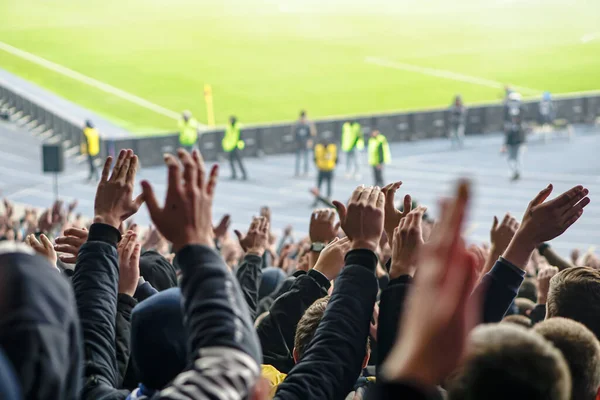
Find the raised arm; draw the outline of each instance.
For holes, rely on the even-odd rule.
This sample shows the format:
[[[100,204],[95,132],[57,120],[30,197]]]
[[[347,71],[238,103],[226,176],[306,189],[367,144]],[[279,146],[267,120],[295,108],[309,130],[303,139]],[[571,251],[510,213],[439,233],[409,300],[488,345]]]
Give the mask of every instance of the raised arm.
[[[336,281],[334,290],[324,315],[314,336],[303,356],[284,381],[279,386],[275,399],[340,399],[345,397],[351,390],[360,374],[367,351],[366,346],[370,323],[378,288],[374,272],[378,261],[374,251],[377,247],[383,230],[383,218],[384,196],[380,189],[359,187],[354,192],[347,208],[339,202],[335,202],[342,226],[350,241],[351,250],[346,257],[346,266]]]
[[[159,231],[177,250],[177,264],[182,268],[182,291],[186,326],[188,333],[189,359],[193,361],[188,369],[177,376],[171,384],[153,397],[153,399],[218,399],[226,392],[231,399],[245,399],[253,392],[259,373],[260,349],[249,312],[238,284],[220,256],[214,249],[214,240],[212,226],[212,204],[217,177],[217,165],[212,168],[209,179],[205,179],[205,164],[196,150],[191,156],[181,148],[177,153],[184,168],[183,173],[178,161],[171,155],[165,157],[169,175],[165,209],[160,207],[148,181],[141,182],[151,218]]]

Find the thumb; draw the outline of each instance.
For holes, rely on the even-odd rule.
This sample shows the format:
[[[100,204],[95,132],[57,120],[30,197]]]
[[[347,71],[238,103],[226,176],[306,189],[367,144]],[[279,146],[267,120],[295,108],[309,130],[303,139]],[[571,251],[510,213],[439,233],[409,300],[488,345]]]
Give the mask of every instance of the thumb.
[[[147,206],[151,219],[155,222],[160,212],[160,208],[157,201],[154,193],[152,187],[148,181],[145,180],[141,182],[142,190],[142,194],[138,197],[138,199],[141,195]]]
[[[530,206],[535,206],[540,204],[544,202],[548,197],[551,193],[553,189],[553,185],[550,183],[547,187],[540,191],[536,197],[531,201]]]
[[[345,222],[346,214],[346,208],[343,204],[336,200],[331,203],[335,206],[335,207],[338,213],[341,225],[343,222]]]

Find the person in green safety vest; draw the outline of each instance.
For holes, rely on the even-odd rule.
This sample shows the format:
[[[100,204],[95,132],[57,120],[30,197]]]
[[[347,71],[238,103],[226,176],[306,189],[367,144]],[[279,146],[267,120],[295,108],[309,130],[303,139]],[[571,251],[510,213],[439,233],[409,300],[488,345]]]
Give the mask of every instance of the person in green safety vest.
[[[198,137],[198,128],[199,126],[197,121],[192,115],[190,111],[186,110],[187,111],[183,111],[182,116],[178,121],[179,135],[179,140],[180,146],[187,150],[188,152],[192,151],[197,141]]]
[[[368,148],[369,164],[373,167],[375,186],[384,187],[383,166],[391,161],[391,152],[386,137],[380,133],[377,129],[372,131],[368,144]]]
[[[241,153],[245,146],[244,142],[241,138],[241,126],[234,115],[229,118],[229,123],[226,128],[222,142],[223,151],[228,154],[231,168],[231,179],[237,179],[237,172],[235,166],[236,161],[242,174],[242,180],[247,180],[247,175],[242,160]]]
[[[356,179],[360,178],[359,174],[359,157],[357,153],[364,148],[364,140],[361,125],[356,121],[346,121],[342,127],[342,135],[341,144],[342,150],[346,155],[346,177],[349,178],[353,176]]]

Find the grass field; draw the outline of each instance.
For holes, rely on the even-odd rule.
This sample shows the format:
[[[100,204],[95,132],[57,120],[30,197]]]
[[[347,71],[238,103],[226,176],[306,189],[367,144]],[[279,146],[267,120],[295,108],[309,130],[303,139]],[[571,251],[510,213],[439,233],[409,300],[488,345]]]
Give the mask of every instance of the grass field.
[[[234,112],[245,123],[295,119],[300,108],[307,108],[311,117],[390,111],[447,105],[455,93],[462,93],[467,103],[499,100],[504,82],[522,87],[525,95],[535,96],[545,90],[562,93],[600,89],[600,1],[590,0],[351,0],[85,0],[1,0],[0,5],[0,42],[33,54],[144,99],[173,112],[189,109],[202,121],[206,121],[203,92],[204,83],[212,84],[217,123],[222,123]],[[176,123],[169,117],[0,49],[0,67],[32,81],[90,109],[139,134],[173,130]]]

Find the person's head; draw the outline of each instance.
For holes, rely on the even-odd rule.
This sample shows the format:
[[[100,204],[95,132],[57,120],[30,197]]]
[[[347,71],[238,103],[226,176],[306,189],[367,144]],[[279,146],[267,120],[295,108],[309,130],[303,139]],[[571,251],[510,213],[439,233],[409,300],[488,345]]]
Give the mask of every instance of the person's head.
[[[141,302],[134,308],[131,317],[131,359],[135,374],[139,381],[150,389],[157,390],[161,389],[185,369],[187,360],[187,334],[183,322],[182,297],[180,288],[172,288],[156,294]]]
[[[381,132],[377,129],[373,129],[371,132],[371,136],[373,137],[377,137],[380,133]]]
[[[46,259],[36,255],[30,247],[14,242],[0,243],[0,348],[14,369],[24,399],[71,399],[80,398],[81,382],[77,377],[83,376],[83,350],[81,346],[80,324],[73,290],[68,282]],[[3,384],[0,382],[0,398],[4,398]]]
[[[153,286],[156,290],[160,291],[175,287],[178,285],[176,268],[164,257],[156,251],[145,251],[140,257],[140,275]]]
[[[600,339],[600,290],[600,271],[587,267],[565,269],[551,278],[547,302],[547,313],[546,318],[559,317],[565,317],[580,322],[593,332]]]
[[[571,379],[567,364],[561,352],[540,335],[517,325],[507,323],[482,325],[474,329],[470,336],[466,356],[461,366],[449,380],[447,387],[450,400],[482,399],[491,400],[521,399],[536,400],[569,400],[571,391]]]
[[[299,119],[303,122],[306,120],[306,112],[305,110],[301,110],[299,115]]]
[[[259,300],[260,300],[270,295],[277,290],[286,278],[286,274],[279,268],[275,267],[267,267],[262,270],[262,276],[259,288],[258,296]]]
[[[88,119],[88,120],[85,121],[85,127],[88,128],[94,128],[94,125],[92,121]]]
[[[541,335],[561,351],[570,369],[572,380],[572,392],[571,399],[595,399],[600,385],[600,345],[594,334],[582,324],[566,318],[556,317],[541,322],[534,327],[534,331]]]
[[[462,106],[463,102],[462,104],[462,99],[461,95],[456,95],[454,102],[455,106]]]
[[[528,329],[532,327],[532,322],[530,318],[522,315],[514,314],[515,315],[510,315],[503,318],[501,322],[502,323],[510,323],[518,325]]]
[[[231,125],[236,125],[234,124],[238,121],[237,120],[236,116],[233,116],[233,115],[229,117],[229,121]]]
[[[535,304],[532,300],[524,298],[518,297],[514,300],[516,306],[518,310],[518,315],[528,316],[531,312],[535,306]]]
[[[315,301],[306,311],[298,323],[296,330],[294,342],[293,357],[296,364],[300,361],[313,338],[325,312],[330,296],[326,296]],[[370,346],[367,339],[366,346],[366,355],[363,361],[363,368],[367,366],[370,356]]]
[[[191,117],[192,115],[190,111],[188,110],[186,110],[182,112],[182,117],[184,121],[188,121]]]
[[[517,297],[521,298],[525,298],[530,300],[535,303],[537,300],[537,284],[535,279],[531,278],[526,278],[521,285],[519,289]]]
[[[551,93],[547,91],[543,93],[543,100],[546,101],[550,101],[551,99]]]

